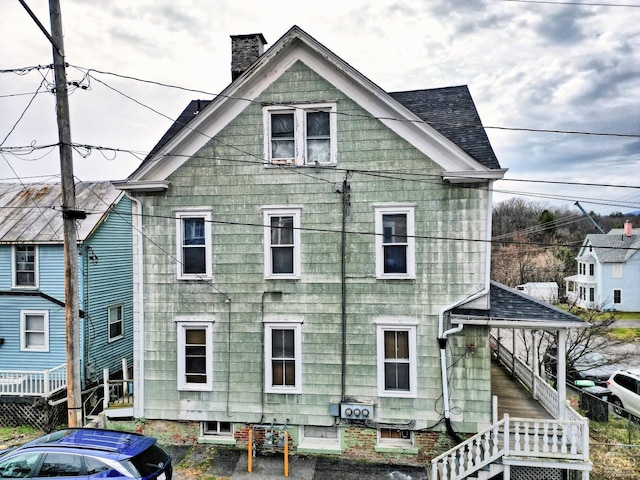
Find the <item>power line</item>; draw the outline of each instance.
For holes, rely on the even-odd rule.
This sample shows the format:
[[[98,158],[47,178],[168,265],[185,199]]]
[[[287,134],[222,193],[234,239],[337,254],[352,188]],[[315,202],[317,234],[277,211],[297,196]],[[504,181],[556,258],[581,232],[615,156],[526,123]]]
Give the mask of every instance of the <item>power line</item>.
[[[370,115],[336,111],[338,112],[331,112],[339,115],[364,118],[421,124],[424,124],[432,126],[436,125],[454,127],[491,129],[509,131],[517,131],[537,133],[568,134],[574,135],[631,138],[640,138],[640,134],[623,133],[613,132],[597,132],[574,130],[550,129],[542,129],[522,127],[514,127],[483,125],[476,125],[456,123],[434,122],[429,122],[419,119],[400,119],[393,117],[379,117]],[[125,79],[183,91],[203,94],[208,95],[214,98],[221,97],[230,99],[239,100],[262,105],[262,102],[242,97],[237,97],[204,91],[156,81],[90,68],[72,65],[72,67],[84,72],[84,74],[106,85],[90,73],[93,72]],[[291,105],[293,109],[297,105]],[[131,99],[137,103],[136,99]],[[162,116],[166,116],[157,111]]]
[[[640,8],[640,5],[636,4],[616,4],[596,2],[575,2],[561,1],[539,0],[501,0],[506,2],[523,3],[539,4],[560,5],[583,6],[591,6],[614,7],[619,7]]]

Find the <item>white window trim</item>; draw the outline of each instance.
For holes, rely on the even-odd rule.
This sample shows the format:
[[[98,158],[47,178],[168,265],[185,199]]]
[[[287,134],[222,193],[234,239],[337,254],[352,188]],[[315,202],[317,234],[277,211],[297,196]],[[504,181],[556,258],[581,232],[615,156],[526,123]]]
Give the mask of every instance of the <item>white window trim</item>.
[[[230,438],[233,438],[234,434],[234,426],[233,422],[229,422],[213,421],[204,421],[200,422],[200,437]],[[230,423],[230,432],[220,432],[220,423]],[[205,425],[208,423],[215,423],[217,427],[217,431],[215,432],[206,430]]]
[[[301,279],[301,236],[300,232],[301,224],[301,208],[263,207],[263,220],[264,230],[263,234],[264,256],[264,279]],[[273,270],[271,250],[271,222],[270,220],[272,216],[293,216],[293,234],[294,238],[293,255],[293,273],[289,274],[274,274]]]
[[[177,278],[180,280],[208,280],[212,279],[212,227],[212,211],[203,209],[196,209],[192,210],[184,210],[175,213],[176,223],[176,248]],[[187,274],[183,273],[183,254],[182,250],[183,244],[183,235],[182,220],[185,218],[204,218],[205,236],[205,272],[201,274]]]
[[[20,351],[35,352],[49,352],[49,312],[45,310],[20,310]],[[28,347],[26,337],[26,315],[40,315],[44,317],[44,345],[38,348],[34,347]]]
[[[621,305],[622,303],[623,290],[621,288],[617,288],[612,290],[612,304],[615,305]],[[620,293],[619,298],[620,296],[620,302],[617,302],[615,301],[616,297],[616,292],[618,292]]]
[[[11,264],[12,288],[19,289],[28,289],[33,290],[39,288],[39,249],[38,245],[27,245],[22,246],[34,246],[34,285],[17,285],[17,275],[16,268],[17,270],[16,257],[16,245],[13,245],[11,251]]]
[[[121,303],[117,304],[111,305],[107,307],[107,333],[108,343],[124,338],[125,334],[124,326],[124,305]],[[115,337],[111,337],[111,324],[117,322],[112,322],[111,317],[111,313],[112,309],[117,309],[115,308],[120,307],[121,314],[121,318],[119,321],[122,326],[120,335]]]
[[[265,365],[264,372],[265,376],[264,381],[265,389],[265,393],[296,394],[302,393],[302,322],[277,322],[264,324],[264,336],[265,342],[264,361]],[[272,385],[272,355],[271,346],[272,330],[281,329],[294,330],[295,366],[295,385],[292,387]]]
[[[379,279],[415,279],[415,206],[412,204],[395,204],[393,205],[374,205],[375,217],[375,244],[376,266],[376,277]],[[383,227],[383,216],[390,214],[406,214],[407,218],[407,249],[406,251],[407,273],[384,273],[384,266]]]
[[[180,391],[213,391],[213,331],[214,319],[191,318],[180,318],[175,320],[177,331],[177,389]],[[185,354],[186,330],[195,328],[200,329],[205,329],[206,341],[206,371],[207,383],[190,383],[186,381],[185,362]]]
[[[333,166],[337,164],[337,107],[335,103],[311,103],[313,104],[289,105],[272,105],[263,107],[264,149],[265,166],[280,166],[284,165],[297,166],[316,166],[316,164],[307,163],[306,158],[306,113],[310,111],[329,111],[330,139],[330,153],[331,161],[326,163],[321,164],[321,166]],[[295,158],[288,161],[284,159],[281,161],[272,161],[271,156],[271,114],[274,112],[290,112],[294,114],[294,138]]]
[[[381,323],[375,322],[377,333],[377,362],[378,384],[378,397],[417,398],[417,325],[413,322],[397,322]],[[409,378],[410,388],[408,391],[386,390],[385,385],[384,364],[385,366],[385,354],[384,331],[405,331],[409,332]]]

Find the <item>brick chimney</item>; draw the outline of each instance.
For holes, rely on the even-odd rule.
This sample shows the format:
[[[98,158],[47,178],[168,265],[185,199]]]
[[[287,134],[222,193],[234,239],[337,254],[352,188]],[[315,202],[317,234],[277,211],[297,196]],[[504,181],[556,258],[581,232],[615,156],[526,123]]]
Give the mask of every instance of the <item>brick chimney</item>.
[[[260,32],[255,34],[237,35],[231,35],[232,50],[231,67],[232,81],[234,81],[240,76],[261,56],[264,51],[264,47],[267,43],[264,37]]]

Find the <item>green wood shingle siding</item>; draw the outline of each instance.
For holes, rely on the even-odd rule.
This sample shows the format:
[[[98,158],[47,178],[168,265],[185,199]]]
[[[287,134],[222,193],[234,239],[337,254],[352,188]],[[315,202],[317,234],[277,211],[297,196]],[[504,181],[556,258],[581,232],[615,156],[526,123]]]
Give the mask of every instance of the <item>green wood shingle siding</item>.
[[[145,282],[144,383],[145,396],[144,415],[149,418],[258,422],[263,417],[289,419],[291,424],[332,425],[328,404],[341,400],[341,279],[340,275],[342,204],[340,190],[348,169],[351,193],[346,252],[347,336],[346,396],[376,402],[376,417],[387,422],[416,420],[421,428],[439,419],[442,406],[437,338],[438,312],[442,307],[481,290],[485,281],[485,243],[457,239],[481,239],[487,224],[488,195],[484,187],[452,186],[440,180],[441,168],[304,65],[298,61],[203,148],[172,175],[167,194],[142,196],[145,218],[144,278]],[[263,167],[263,103],[297,104],[303,102],[337,102],[337,168],[283,168]],[[377,390],[377,353],[375,320],[400,317],[417,322],[418,372],[418,398],[379,398]],[[416,280],[377,280],[375,274],[374,205],[387,202],[415,203],[416,245]],[[303,393],[298,395],[264,394],[264,320],[282,318],[302,320]],[[264,280],[262,206],[301,206],[302,274],[300,280]],[[213,392],[177,391],[176,317],[214,317]],[[213,281],[176,281],[175,211],[198,207],[212,210]],[[471,423],[489,421],[491,392],[480,389],[474,401],[480,405],[478,412],[465,412],[462,421]],[[474,378],[489,384],[488,353],[480,349],[468,363]],[[452,394],[453,405],[458,408],[467,390],[463,380],[457,381]]]

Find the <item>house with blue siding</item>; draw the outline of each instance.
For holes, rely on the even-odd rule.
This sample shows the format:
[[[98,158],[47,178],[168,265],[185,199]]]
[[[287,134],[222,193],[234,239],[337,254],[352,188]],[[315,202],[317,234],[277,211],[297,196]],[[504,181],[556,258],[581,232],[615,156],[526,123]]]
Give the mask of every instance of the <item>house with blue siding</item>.
[[[578,273],[565,278],[567,296],[569,301],[582,308],[593,309],[627,311],[635,312],[640,311],[640,235],[633,233],[633,224],[628,220],[622,228],[613,229],[606,234],[590,234],[586,236],[576,258],[578,265]]]
[[[65,387],[66,357],[65,293],[63,237],[63,224],[60,183],[0,183],[0,323],[0,396],[49,395]],[[80,345],[77,349],[80,355],[83,387],[93,384],[102,379],[104,367],[115,373],[122,370],[123,358],[131,365],[133,352],[133,305],[131,200],[109,182],[79,182],[76,186],[77,207],[86,214],[86,218],[77,221]],[[59,379],[54,388],[39,389],[43,383],[30,381],[44,372]]]
[[[232,36],[232,83],[212,100],[192,100],[136,171],[116,186],[131,194],[134,229],[135,417],[194,426],[199,441],[281,452],[285,441],[294,452],[423,465],[467,437],[492,426],[490,327],[546,329],[560,332],[584,324],[581,320],[490,282],[492,184],[504,175],[466,85],[388,93],[295,25],[267,50],[262,34]],[[565,419],[565,391],[553,396],[558,417]],[[572,468],[588,470],[589,461],[574,455]]]

